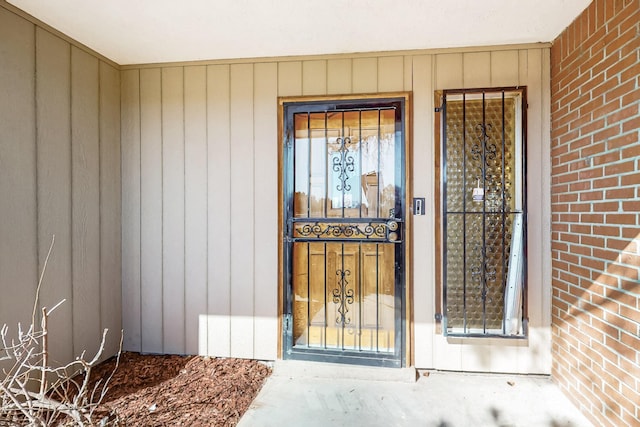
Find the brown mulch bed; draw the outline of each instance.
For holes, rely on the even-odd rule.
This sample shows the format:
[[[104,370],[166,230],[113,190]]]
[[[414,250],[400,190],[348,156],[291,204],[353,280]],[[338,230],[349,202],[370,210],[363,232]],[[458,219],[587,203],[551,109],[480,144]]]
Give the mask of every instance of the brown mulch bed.
[[[108,391],[98,409],[101,416],[111,413],[111,420],[122,426],[235,426],[254,398],[271,372],[269,367],[258,361],[227,358],[212,358],[193,356],[144,355],[136,353],[125,352],[121,356],[119,366],[108,385]],[[91,378],[105,379],[112,373],[115,362],[114,357],[93,368]]]

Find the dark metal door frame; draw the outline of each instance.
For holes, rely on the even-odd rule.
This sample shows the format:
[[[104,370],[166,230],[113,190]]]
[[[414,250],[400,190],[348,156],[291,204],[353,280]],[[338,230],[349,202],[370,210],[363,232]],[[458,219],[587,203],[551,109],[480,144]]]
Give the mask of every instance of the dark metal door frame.
[[[406,365],[407,325],[406,321],[407,299],[406,281],[407,275],[406,220],[408,216],[407,208],[406,151],[406,107],[407,97],[392,97],[386,98],[338,99],[334,100],[282,102],[282,162],[282,201],[282,222],[281,227],[283,238],[281,258],[283,287],[282,306],[282,355],[284,359],[293,359],[345,363],[378,366],[401,367]],[[293,280],[292,276],[293,242],[315,240],[312,236],[302,236],[293,232],[296,221],[294,217],[294,141],[293,118],[295,113],[303,113],[391,109],[395,109],[395,172],[396,176],[395,195],[395,208],[392,216],[398,227],[397,234],[391,233],[387,224],[388,218],[330,218],[304,218],[305,222],[328,223],[356,223],[361,230],[373,226],[373,230],[386,230],[382,233],[374,231],[370,234],[362,234],[361,239],[342,240],[333,238],[331,242],[358,242],[381,243],[394,242],[396,250],[394,267],[395,281],[395,310],[394,353],[382,353],[371,351],[308,347],[300,348],[293,345]],[[390,239],[390,234],[395,234],[396,241]]]

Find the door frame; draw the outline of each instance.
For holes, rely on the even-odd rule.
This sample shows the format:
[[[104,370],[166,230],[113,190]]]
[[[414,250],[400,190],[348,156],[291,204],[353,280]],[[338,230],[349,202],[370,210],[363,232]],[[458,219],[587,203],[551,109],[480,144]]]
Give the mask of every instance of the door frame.
[[[303,102],[363,101],[380,100],[395,98],[402,98],[404,102],[404,161],[405,179],[404,186],[405,202],[404,259],[403,312],[402,320],[404,324],[402,330],[401,367],[412,366],[414,361],[413,292],[413,255],[412,199],[413,195],[412,188],[412,99],[412,92],[386,92],[382,93],[339,95],[278,97],[278,250],[278,326],[277,359],[283,359],[285,346],[283,326],[286,306],[285,295],[285,283],[287,279],[284,251],[286,235],[284,206],[285,152],[285,134],[284,123],[284,103]]]

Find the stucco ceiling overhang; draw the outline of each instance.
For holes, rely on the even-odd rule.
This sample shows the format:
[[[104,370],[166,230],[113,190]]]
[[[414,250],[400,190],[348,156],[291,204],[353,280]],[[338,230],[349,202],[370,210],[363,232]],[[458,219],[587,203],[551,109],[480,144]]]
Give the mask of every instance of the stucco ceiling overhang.
[[[146,63],[365,52],[550,42],[587,7],[589,0],[293,0],[7,0],[12,4],[121,65]]]

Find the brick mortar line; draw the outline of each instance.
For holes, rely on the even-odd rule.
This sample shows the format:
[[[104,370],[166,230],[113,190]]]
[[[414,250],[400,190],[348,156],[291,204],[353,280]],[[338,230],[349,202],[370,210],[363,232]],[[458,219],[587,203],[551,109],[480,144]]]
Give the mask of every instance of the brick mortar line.
[[[607,119],[624,111],[634,108],[634,104],[630,104],[625,106],[614,109],[609,112],[589,121],[580,124],[580,126],[573,127],[569,126],[575,121],[585,119],[580,114],[574,119],[565,123],[559,124],[555,124],[556,128],[565,126],[568,128],[565,132],[558,134],[556,130],[552,138],[552,142],[556,142],[559,146],[563,146],[572,142],[570,141],[559,143],[558,140],[565,136],[569,135],[586,127],[593,127],[594,123],[600,120],[605,120],[604,127],[595,127],[595,129],[585,133],[579,133],[578,138],[582,138],[594,135],[601,132],[610,130],[617,126],[620,126],[620,135],[631,134],[638,131],[638,129],[631,129],[623,132],[623,125],[638,118],[638,114],[633,114],[620,120],[615,121],[611,123],[607,123]],[[568,113],[561,117],[567,117],[572,113],[578,112],[579,108]],[[594,141],[595,143],[604,141],[611,138],[611,137],[598,141]],[[635,92],[638,89],[633,89],[627,93]],[[635,105],[636,110],[639,107]]]
[[[636,170],[608,176],[606,175],[587,179],[577,179],[574,181],[565,181],[552,184],[552,189],[553,191],[553,186],[582,182],[592,182],[596,180],[614,177],[618,177],[620,178],[633,175],[638,173],[638,170]],[[595,190],[612,189],[617,189],[629,187],[632,188],[636,188],[638,184],[629,184],[627,185],[622,185],[599,188],[579,191],[578,193],[587,192]],[[575,173],[582,171],[594,169],[594,167],[586,167],[583,169],[574,169],[560,174],[552,175],[552,178],[556,178],[565,177]],[[626,163],[634,160],[629,158],[623,158],[623,159],[608,163],[596,166],[597,167],[613,166]],[[584,162],[584,158],[571,163]],[[576,193],[576,191],[571,191],[572,195]]]
[[[578,300],[582,300],[592,305],[596,305],[590,301],[583,298],[564,291],[559,291],[560,296],[553,295],[552,299],[568,304],[569,310],[578,311],[582,314],[585,314],[590,319],[594,318],[613,327],[619,331],[623,331],[630,335],[634,336],[634,333],[630,332],[626,329],[620,326],[613,325],[604,318],[600,318],[590,313],[591,312],[580,307],[569,303],[563,298],[563,295],[570,296]],[[598,306],[605,313],[633,323],[639,325],[638,323],[628,317],[604,307]],[[567,315],[564,318],[566,324],[566,319],[569,318],[582,322],[583,320],[566,310],[561,311]],[[619,338],[611,336],[611,338],[621,342]],[[610,336],[610,335],[603,332],[604,335]],[[576,285],[567,284],[571,287]]]

